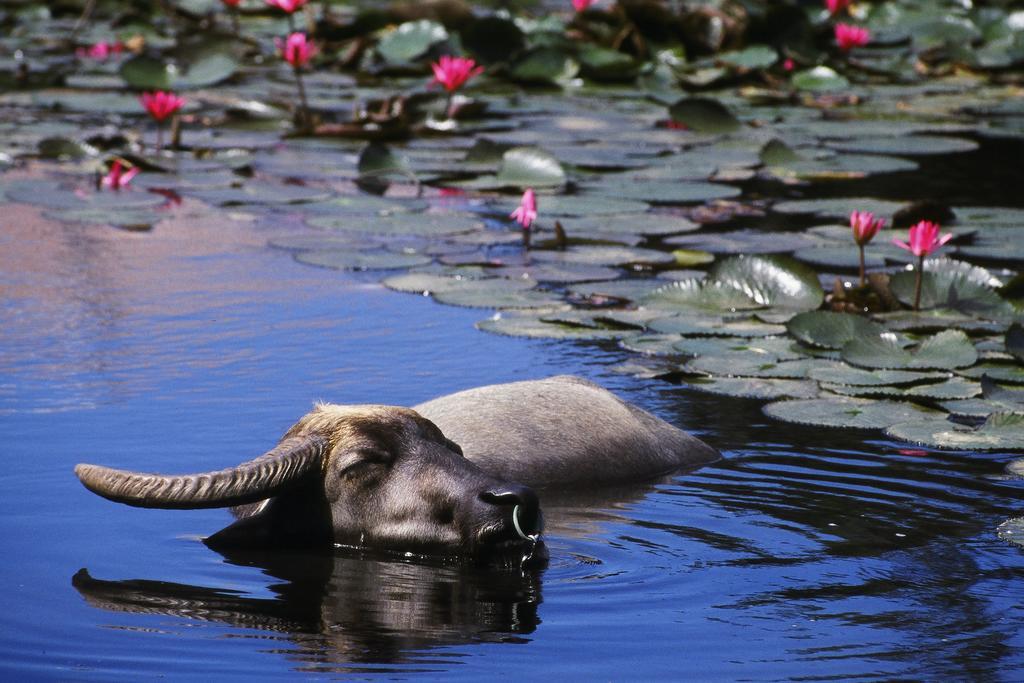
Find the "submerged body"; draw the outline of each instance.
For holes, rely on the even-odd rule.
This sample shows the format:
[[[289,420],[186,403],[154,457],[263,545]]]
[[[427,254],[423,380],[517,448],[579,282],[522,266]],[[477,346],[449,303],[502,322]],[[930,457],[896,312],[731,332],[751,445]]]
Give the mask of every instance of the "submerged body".
[[[480,555],[505,546],[532,542],[542,529],[539,498],[531,487],[567,487],[639,481],[684,468],[694,468],[720,458],[715,450],[673,426],[621,400],[597,385],[574,377],[561,377],[489,386],[445,396],[410,409],[391,406],[321,404],[297,422],[274,449],[252,461],[217,472],[176,476],[132,473],[93,465],[77,465],[76,473],[87,488],[111,500],[141,507],[172,508],[233,507],[239,520],[207,540],[212,545],[312,545],[333,543],[410,551]]]

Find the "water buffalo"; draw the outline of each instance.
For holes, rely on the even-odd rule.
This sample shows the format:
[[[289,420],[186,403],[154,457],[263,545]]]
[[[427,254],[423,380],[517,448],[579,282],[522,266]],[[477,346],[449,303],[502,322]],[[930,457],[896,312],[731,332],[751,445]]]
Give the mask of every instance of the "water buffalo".
[[[499,548],[535,541],[543,522],[535,488],[589,486],[649,479],[678,469],[696,467],[720,458],[713,448],[590,382],[574,377],[561,377],[488,386],[441,397],[409,409],[390,406],[320,404],[291,427],[273,450],[249,462],[213,473],[183,475],[140,474],[80,463],[74,471],[87,488],[108,499],[140,507],[184,509],[233,506],[237,521],[206,540],[212,547],[335,544],[429,553],[482,555]]]

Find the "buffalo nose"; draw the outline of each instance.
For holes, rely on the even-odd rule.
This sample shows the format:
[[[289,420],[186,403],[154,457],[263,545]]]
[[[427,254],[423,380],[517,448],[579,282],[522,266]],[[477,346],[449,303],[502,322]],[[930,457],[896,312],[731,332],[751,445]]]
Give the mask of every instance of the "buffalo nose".
[[[513,513],[517,516],[513,521],[517,523],[524,534],[537,534],[541,532],[541,518],[538,498],[535,492],[528,487],[516,485],[507,485],[487,490],[480,494],[480,499],[484,502],[496,506],[513,508]]]

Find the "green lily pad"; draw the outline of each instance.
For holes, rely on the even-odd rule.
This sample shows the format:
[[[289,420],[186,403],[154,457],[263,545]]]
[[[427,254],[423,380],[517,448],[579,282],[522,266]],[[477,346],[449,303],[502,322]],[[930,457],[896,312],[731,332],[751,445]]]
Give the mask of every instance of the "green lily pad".
[[[315,215],[306,219],[308,226],[352,232],[361,232],[374,234],[443,236],[471,232],[483,229],[483,222],[476,216],[459,214],[411,213],[400,213],[386,216],[358,215]]]
[[[818,246],[801,249],[793,252],[793,257],[801,261],[815,265],[831,268],[854,269],[859,267],[859,253],[852,241],[848,246]],[[865,268],[869,270],[883,268],[887,263],[884,255],[887,249],[883,248],[874,248],[869,244],[865,250],[864,259]]]
[[[512,80],[526,83],[535,84],[561,85],[571,80],[579,73],[580,65],[578,61],[566,51],[555,47],[546,47],[542,46],[529,51],[519,57],[509,68],[508,75]]]
[[[1003,451],[1024,449],[1024,413],[997,413],[988,417],[984,424],[975,429],[956,426],[951,423],[919,422],[896,423],[886,429],[886,434],[893,438],[937,448],[978,451],[983,450],[994,450]]]
[[[831,397],[800,401],[779,401],[764,406],[763,411],[768,416],[782,421],[817,426],[872,429],[884,429],[894,424],[915,420],[920,421],[930,420],[945,424],[945,413],[920,407],[912,403],[882,400],[878,401],[848,397]]]
[[[651,319],[647,326],[650,331],[662,333],[673,333],[683,335],[738,337],[764,337],[782,334],[786,329],[780,325],[768,324],[752,318],[732,318],[726,319],[704,315],[677,315]]]
[[[644,305],[655,308],[669,310],[712,311],[728,311],[763,309],[763,304],[754,301],[750,296],[734,287],[720,282],[690,279],[670,283],[658,288],[642,299]]]
[[[433,21],[425,19],[417,21],[404,22],[380,37],[375,50],[388,64],[403,64],[414,61],[425,55],[432,46],[448,39],[448,33],[444,26]]]
[[[825,311],[806,311],[795,316],[786,323],[789,333],[803,343],[813,346],[832,349],[842,349],[845,344],[855,338],[868,336],[876,337],[886,330],[880,325],[857,315]]]
[[[211,86],[226,80],[235,74],[239,66],[235,58],[227,52],[203,50],[186,60],[167,61],[146,55],[136,56],[123,63],[120,69],[121,78],[131,87],[143,90],[162,90],[177,91]]]
[[[671,265],[676,262],[672,254],[656,250],[615,246],[588,246],[573,246],[561,251],[533,250],[531,254],[532,258],[544,262],[615,266],[638,265]]]
[[[301,263],[339,270],[350,270],[354,271],[400,269],[426,265],[432,262],[432,258],[418,254],[404,254],[392,252],[367,252],[356,250],[329,249],[296,252],[295,259]]]
[[[635,334],[618,329],[609,329],[558,322],[548,322],[541,319],[542,314],[536,313],[503,312],[475,324],[477,328],[483,331],[501,335],[534,338],[593,340],[612,340]]]
[[[115,212],[146,207],[154,207],[164,203],[167,199],[160,195],[131,187],[117,191],[98,191],[67,188],[56,181],[40,179],[13,181],[5,186],[5,194],[8,201],[24,203],[51,209],[86,210]]]
[[[131,230],[147,230],[167,215],[158,211],[144,208],[124,208],[114,211],[107,207],[71,209],[59,211],[46,211],[45,216],[61,221],[100,224]]]
[[[674,348],[674,343],[679,340],[679,336],[675,334],[642,334],[624,339],[619,342],[620,346],[626,350],[648,356],[667,357],[678,356],[679,354]]]
[[[1014,389],[1005,387],[998,384],[989,375],[983,375],[980,380],[980,384],[983,395],[986,400],[994,401],[1015,406],[1024,412],[1024,389]]]
[[[259,181],[251,181],[239,186],[203,189],[199,188],[185,190],[187,194],[214,206],[230,206],[254,204],[294,204],[323,200],[331,197],[332,191],[321,188],[295,184],[281,184]]]
[[[717,377],[748,377],[794,379],[806,379],[809,369],[823,362],[815,359],[805,359],[778,361],[766,359],[756,352],[739,351],[720,355],[700,356],[688,362],[683,370],[702,372]]]
[[[805,380],[735,377],[723,377],[721,378],[709,378],[687,379],[687,385],[692,389],[720,395],[756,399],[775,399],[787,397],[797,399],[811,399],[819,394],[816,382]]]
[[[690,232],[700,229],[700,225],[680,216],[666,213],[638,213],[634,214],[589,216],[581,218],[566,218],[562,221],[564,229],[569,237],[583,237],[622,234],[633,234],[645,236],[659,236]]]
[[[829,365],[816,367],[809,370],[808,375],[811,379],[835,385],[864,386],[897,386],[947,378],[949,373],[894,370],[869,370],[853,367],[840,362]]]
[[[933,259],[925,262],[922,278],[920,303],[922,308],[944,308],[979,317],[1013,318],[1015,309],[992,289],[993,278],[987,271],[967,263],[948,259]],[[892,275],[890,279],[890,290],[904,305],[913,306],[917,272],[902,271]]]
[[[684,126],[696,132],[717,134],[730,133],[740,129],[741,123],[730,110],[716,100],[702,97],[687,97],[677,101],[669,107],[669,113],[673,121]]]
[[[782,253],[790,252],[816,243],[815,238],[804,233],[776,232],[768,232],[747,229],[718,233],[710,233],[702,232],[674,237],[665,240],[665,244],[672,246],[681,246],[721,254],[734,254],[738,253],[755,254]]]
[[[590,217],[645,212],[650,207],[647,203],[613,197],[601,196],[560,195],[552,196],[542,195],[537,197],[538,209],[542,217],[549,216],[562,217],[566,216],[579,217]],[[510,210],[504,211],[507,215]]]
[[[464,25],[460,26],[459,33],[463,46],[477,61],[488,65],[506,61],[510,56],[518,53],[525,44],[524,34],[512,19],[494,15],[475,18]]]
[[[830,92],[845,91],[850,88],[850,83],[846,78],[827,66],[816,66],[816,67],[794,73],[791,79],[792,84],[798,89],[816,92]]]
[[[912,171],[918,169],[918,163],[898,157],[875,155],[853,154],[843,154],[838,156],[818,159],[804,159],[771,166],[765,169],[764,173],[781,178],[792,178],[809,181],[818,180],[832,180],[857,179],[879,174]]]
[[[56,136],[42,139],[37,146],[38,153],[42,158],[61,160],[78,160],[98,155],[100,151],[91,145],[65,137]]]
[[[958,370],[958,374],[964,376],[978,379],[986,375],[996,381],[1000,381],[1014,383],[1024,383],[1024,366],[1019,365],[996,363],[981,363],[976,365]]]
[[[1004,541],[1024,547],[1024,517],[1018,517],[1009,519],[999,525],[996,530],[997,535]]]
[[[633,80],[639,72],[640,64],[630,56],[620,51],[602,47],[590,42],[582,42],[577,49],[576,56],[580,64],[582,73],[585,77],[599,81],[623,82]]]
[[[794,360],[807,357],[793,348],[794,344],[786,337],[763,337],[759,338],[737,337],[695,337],[676,340],[673,347],[676,353],[693,356],[721,355],[740,352],[750,355],[754,355],[767,361],[777,361]]]
[[[513,278],[531,278],[541,282],[561,284],[613,280],[617,280],[621,274],[618,270],[609,267],[592,265],[568,263],[531,263],[526,265],[507,264],[501,268],[503,276]]]
[[[510,149],[503,154],[498,173],[494,176],[483,176],[473,181],[459,183],[466,187],[480,189],[516,188],[522,190],[528,188],[542,189],[547,188],[561,188],[565,184],[567,177],[564,169],[558,160],[548,152],[532,147],[518,147]]]
[[[709,280],[727,285],[743,293],[756,303],[779,310],[802,311],[817,309],[825,299],[816,271],[786,256],[739,255],[717,262],[709,272]]]
[[[732,67],[742,69],[764,69],[773,65],[778,59],[778,54],[774,48],[766,45],[752,45],[742,50],[722,53],[717,56],[717,61]]]
[[[415,179],[416,176],[405,159],[392,151],[390,147],[382,143],[376,142],[370,142],[360,152],[357,164],[357,169],[360,177],[364,179],[377,178],[399,177]]]
[[[859,198],[838,198],[795,200],[780,202],[772,206],[773,211],[784,214],[811,215],[824,219],[836,219],[845,222],[853,209],[874,213],[877,216],[891,216],[903,206],[901,203],[862,197]]]
[[[676,249],[671,252],[675,265],[681,267],[690,267],[709,264],[714,262],[715,258],[713,254],[699,250],[681,249]]]
[[[923,340],[913,352],[903,348],[894,334],[886,332],[873,336],[862,336],[852,339],[843,346],[842,353],[843,360],[854,365],[871,368],[892,369],[938,369],[949,370],[974,364],[977,360],[977,351],[963,332],[958,330],[946,330]]]

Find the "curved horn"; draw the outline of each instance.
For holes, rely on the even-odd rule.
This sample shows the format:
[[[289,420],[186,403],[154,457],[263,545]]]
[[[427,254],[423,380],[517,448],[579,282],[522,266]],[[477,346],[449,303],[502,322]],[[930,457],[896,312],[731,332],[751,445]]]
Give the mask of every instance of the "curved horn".
[[[321,472],[328,442],[320,436],[305,436],[284,439],[274,449],[255,459],[231,468],[208,473],[174,476],[130,472],[81,463],[75,467],[75,472],[85,487],[104,498],[138,507],[177,509],[191,509],[233,506],[256,502],[281,493],[312,472]]]

